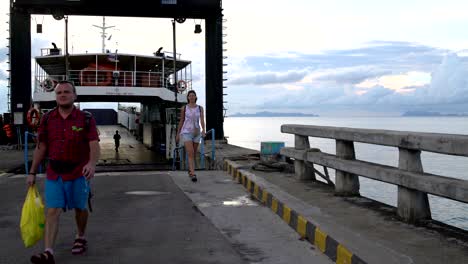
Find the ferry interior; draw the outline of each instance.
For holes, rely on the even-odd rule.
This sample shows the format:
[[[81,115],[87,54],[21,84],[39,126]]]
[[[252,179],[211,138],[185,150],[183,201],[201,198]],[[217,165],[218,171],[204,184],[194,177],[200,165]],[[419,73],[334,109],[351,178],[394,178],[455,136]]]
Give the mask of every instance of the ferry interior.
[[[137,165],[158,166],[167,169],[173,158],[174,149],[176,145],[175,138],[177,117],[180,107],[186,103],[186,93],[192,89],[192,74],[191,61],[181,59],[181,54],[176,54],[175,60],[172,52],[157,51],[152,56],[112,53],[108,51],[106,53],[72,54],[64,56],[61,50],[54,47],[41,49],[41,55],[35,58],[34,89],[33,93],[34,107],[43,113],[56,106],[54,89],[58,82],[66,79],[66,72],[68,72],[69,79],[75,86],[78,97],[76,103],[77,108],[91,112],[96,120],[100,135],[102,154],[98,165],[111,165],[120,166]],[[85,109],[80,107],[81,103],[99,103],[101,102],[112,102],[117,104],[117,109],[98,109],[97,107]],[[113,137],[117,130],[121,136],[120,147],[115,149]]]

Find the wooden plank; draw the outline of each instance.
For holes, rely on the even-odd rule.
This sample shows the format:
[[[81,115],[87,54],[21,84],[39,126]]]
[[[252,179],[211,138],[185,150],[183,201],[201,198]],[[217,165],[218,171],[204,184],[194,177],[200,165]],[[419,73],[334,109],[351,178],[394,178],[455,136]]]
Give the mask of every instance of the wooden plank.
[[[327,138],[357,142],[397,147],[409,149],[420,150],[453,155],[464,156],[468,156],[468,135],[445,134],[435,133],[426,133],[388,130],[363,129],[340,127],[317,126],[303,125],[296,125],[286,124],[281,126],[281,132],[305,136]]]
[[[309,162],[344,171],[368,178],[409,188],[466,203],[468,203],[468,181],[459,179],[452,178],[426,173],[418,173],[400,170],[394,167],[368,162],[357,160],[344,160],[329,154],[318,152],[308,152],[306,156]],[[302,160],[304,156],[304,151],[286,147],[281,150],[281,154],[283,155]]]

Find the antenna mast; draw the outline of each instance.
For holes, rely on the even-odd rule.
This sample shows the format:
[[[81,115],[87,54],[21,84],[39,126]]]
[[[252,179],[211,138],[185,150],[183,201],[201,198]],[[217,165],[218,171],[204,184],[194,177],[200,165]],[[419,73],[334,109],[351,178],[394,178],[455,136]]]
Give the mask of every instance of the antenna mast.
[[[112,28],[116,26],[107,26],[107,28],[105,22],[105,18],[103,15],[103,21],[102,26],[94,25],[93,26],[98,28],[102,30],[101,34],[102,40],[102,53],[105,53],[105,41],[107,36],[106,33],[106,29]]]

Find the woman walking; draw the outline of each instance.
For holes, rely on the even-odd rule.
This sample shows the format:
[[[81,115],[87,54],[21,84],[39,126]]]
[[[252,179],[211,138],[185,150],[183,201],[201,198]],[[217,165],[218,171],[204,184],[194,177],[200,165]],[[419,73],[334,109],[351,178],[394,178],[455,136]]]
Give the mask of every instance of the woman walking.
[[[189,175],[192,181],[196,183],[197,179],[195,172],[195,159],[197,150],[202,136],[205,137],[205,127],[204,114],[203,107],[196,104],[197,98],[195,91],[192,90],[187,93],[187,100],[188,104],[182,107],[181,112],[181,116],[178,128],[176,139],[178,143],[180,139],[184,145],[185,150],[188,154],[189,164]],[[201,130],[200,127],[200,122],[201,124]]]

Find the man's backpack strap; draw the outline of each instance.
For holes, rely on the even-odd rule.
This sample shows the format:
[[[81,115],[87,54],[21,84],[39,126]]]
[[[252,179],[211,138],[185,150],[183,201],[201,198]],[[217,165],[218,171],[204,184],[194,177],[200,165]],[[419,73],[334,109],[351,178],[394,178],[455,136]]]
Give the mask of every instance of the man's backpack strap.
[[[43,132],[46,136],[48,132],[47,130],[47,126],[48,122],[51,112],[57,109],[57,107],[54,108],[46,112],[43,116],[41,121],[40,126],[44,126],[45,128]],[[45,124],[42,124],[43,123]]]
[[[86,111],[81,111],[84,113],[85,117],[85,127],[88,131],[90,126],[90,121],[92,117],[92,114],[90,112]]]
[[[54,108],[46,112],[43,117],[42,120],[43,121],[45,126],[47,126],[48,120],[51,113],[53,111],[57,109],[57,107]]]

